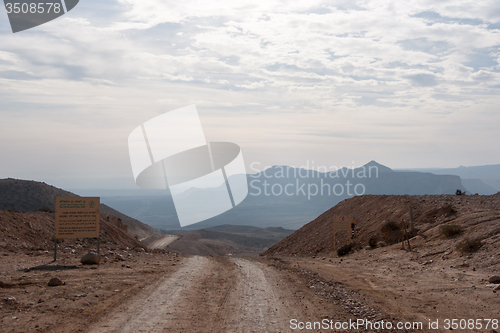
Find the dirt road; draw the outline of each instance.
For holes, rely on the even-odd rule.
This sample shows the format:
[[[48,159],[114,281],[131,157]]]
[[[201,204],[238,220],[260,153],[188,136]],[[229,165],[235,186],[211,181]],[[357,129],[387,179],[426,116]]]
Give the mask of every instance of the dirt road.
[[[119,307],[103,320],[92,327],[88,332],[160,332],[165,323],[175,318],[176,306],[182,293],[188,289],[193,288],[193,284],[199,279],[202,272],[206,265],[208,260],[202,257],[194,257],[188,259],[185,265],[175,272],[169,277],[157,285],[153,285],[146,291],[140,294],[131,301]]]
[[[88,332],[95,333],[104,332],[290,332],[290,320],[305,321],[318,321],[334,314],[337,320],[347,317],[342,311],[331,303],[324,303],[304,284],[297,281],[297,277],[260,262],[238,258],[230,259],[226,258],[193,256],[184,260],[182,266],[172,274],[158,282],[115,309],[89,328]]]
[[[152,249],[165,249],[167,246],[168,245],[179,238],[179,236],[175,235],[166,235],[163,237],[155,241],[151,244],[148,247]]]

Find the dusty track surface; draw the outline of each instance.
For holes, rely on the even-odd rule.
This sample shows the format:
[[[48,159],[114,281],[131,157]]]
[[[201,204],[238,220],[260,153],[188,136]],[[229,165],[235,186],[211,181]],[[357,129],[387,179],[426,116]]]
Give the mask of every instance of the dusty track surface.
[[[164,249],[171,243],[179,238],[179,236],[173,235],[165,235],[164,237],[155,241],[151,244],[150,243],[149,248],[154,249]]]
[[[8,271],[16,270],[16,275],[9,278],[9,287],[0,289],[3,302],[0,307],[0,331],[11,332],[235,332],[330,332],[336,330],[324,329],[299,329],[299,323],[318,323],[324,321],[343,322],[363,318],[371,321],[407,319],[404,313],[389,311],[376,295],[365,292],[362,281],[357,285],[340,284],[336,282],[359,274],[354,270],[348,270],[344,275],[323,270],[331,268],[331,262],[324,260],[290,260],[292,258],[240,258],[192,256],[179,258],[172,254],[129,253],[131,257],[124,251],[115,250],[116,257],[120,253],[122,259],[111,260],[97,267],[88,268],[77,266],[71,254],[64,255],[75,266],[57,266],[48,274],[32,270],[26,272],[19,256],[6,257],[1,264],[11,263]],[[52,273],[62,278],[67,284],[48,288],[46,284]],[[375,330],[344,329],[345,332],[371,332]],[[407,299],[398,298],[393,305],[408,303]],[[383,332],[407,332],[404,330],[383,330]],[[294,318],[298,329],[292,330]],[[25,285],[26,278],[33,282]],[[16,297],[12,303],[9,297]],[[299,261],[300,269],[295,267]]]
[[[299,321],[317,321],[334,316],[336,320],[346,319],[347,315],[336,305],[321,298],[311,290],[301,278],[254,260],[195,256],[184,260],[181,267],[175,272],[113,310],[99,321],[95,323],[87,330],[92,333],[103,332],[290,332],[290,320],[295,318]]]
[[[187,290],[194,288],[194,284],[199,280],[208,263],[208,259],[201,257],[194,257],[186,260],[185,264],[170,276],[153,285],[146,291],[137,296],[131,301],[126,303],[119,307],[101,322],[97,323],[88,331],[93,333],[102,332],[160,332],[162,327],[167,323],[176,319],[177,315],[178,305]]]

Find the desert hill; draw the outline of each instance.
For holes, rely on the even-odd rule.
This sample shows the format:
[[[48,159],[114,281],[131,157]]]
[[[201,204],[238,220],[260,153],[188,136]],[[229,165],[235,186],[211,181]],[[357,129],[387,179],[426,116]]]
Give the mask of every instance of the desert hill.
[[[55,217],[54,213],[36,211],[37,212],[24,212],[0,211],[0,247],[12,252],[18,252],[19,250],[32,251],[51,251],[53,248],[53,244]],[[146,247],[134,237],[127,233],[127,228],[118,217],[105,214],[101,214],[101,226],[100,231],[102,244],[108,244],[117,245],[120,247],[143,248]],[[76,239],[62,239],[62,247],[73,246],[81,242]],[[87,240],[82,243],[94,243],[94,240]]]
[[[253,237],[263,238],[276,240],[276,238],[280,240],[294,232],[293,230],[287,229],[280,227],[272,227],[262,228],[250,226],[236,225],[221,225],[218,226],[206,228],[206,230],[218,232],[234,234]]]
[[[165,245],[158,248],[167,249],[181,254],[196,255],[229,256],[229,255],[244,256],[254,256],[273,245],[292,233],[294,231],[278,227],[262,228],[248,226],[228,225],[224,225],[210,228],[191,231],[181,230],[164,231],[163,237],[166,240]],[[146,245],[156,247],[154,245],[163,243],[160,241],[163,234],[157,233],[141,241]]]
[[[488,196],[474,195],[470,196],[444,195],[403,196],[389,195],[367,195],[350,198],[341,202],[272,247],[262,254],[267,255],[274,255],[278,254],[303,256],[334,255],[332,219],[334,215],[344,215],[351,216],[355,224],[355,241],[361,249],[367,246],[370,238],[374,237],[378,240],[384,240],[382,229],[389,222],[394,222],[399,225],[402,221],[409,222],[409,206],[413,207],[414,224],[417,236],[412,239],[413,246],[432,247],[446,246],[452,248],[465,238],[478,239],[488,248],[498,247],[500,228],[500,193]],[[441,225],[459,225],[462,232],[459,236],[447,238],[441,234]],[[346,231],[338,233],[339,246],[347,243]]]
[[[0,210],[19,212],[29,212],[36,211],[43,207],[47,207],[53,210],[55,206],[55,197],[60,196],[79,196],[75,194],[41,182],[13,179],[10,178],[6,179],[0,179]],[[153,228],[143,223],[117,211],[109,206],[101,203],[100,208],[101,214],[114,216],[120,219],[128,228],[128,232],[132,235],[136,235],[140,238],[147,237],[155,232]]]

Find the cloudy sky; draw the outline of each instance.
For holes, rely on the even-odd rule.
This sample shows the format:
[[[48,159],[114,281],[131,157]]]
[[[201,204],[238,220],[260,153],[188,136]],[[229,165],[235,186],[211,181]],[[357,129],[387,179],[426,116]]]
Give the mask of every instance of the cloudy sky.
[[[428,167],[451,167],[500,163],[500,114],[497,109],[500,104],[500,3],[496,1],[369,1],[239,1],[81,0],[78,6],[64,16],[36,28],[13,34],[4,8],[0,8],[0,178],[10,177],[30,179],[132,177],[126,138],[134,128],[157,115],[191,104],[196,104],[207,138],[212,141],[229,141],[241,145],[247,166],[254,162],[264,166],[279,164],[295,165],[357,166],[374,160],[393,168]]]

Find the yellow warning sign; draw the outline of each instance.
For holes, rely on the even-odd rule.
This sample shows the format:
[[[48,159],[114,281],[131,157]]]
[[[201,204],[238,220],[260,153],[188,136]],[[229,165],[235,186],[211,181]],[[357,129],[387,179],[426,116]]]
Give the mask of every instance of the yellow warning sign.
[[[56,197],[55,208],[55,238],[99,238],[100,216],[100,197]]]

